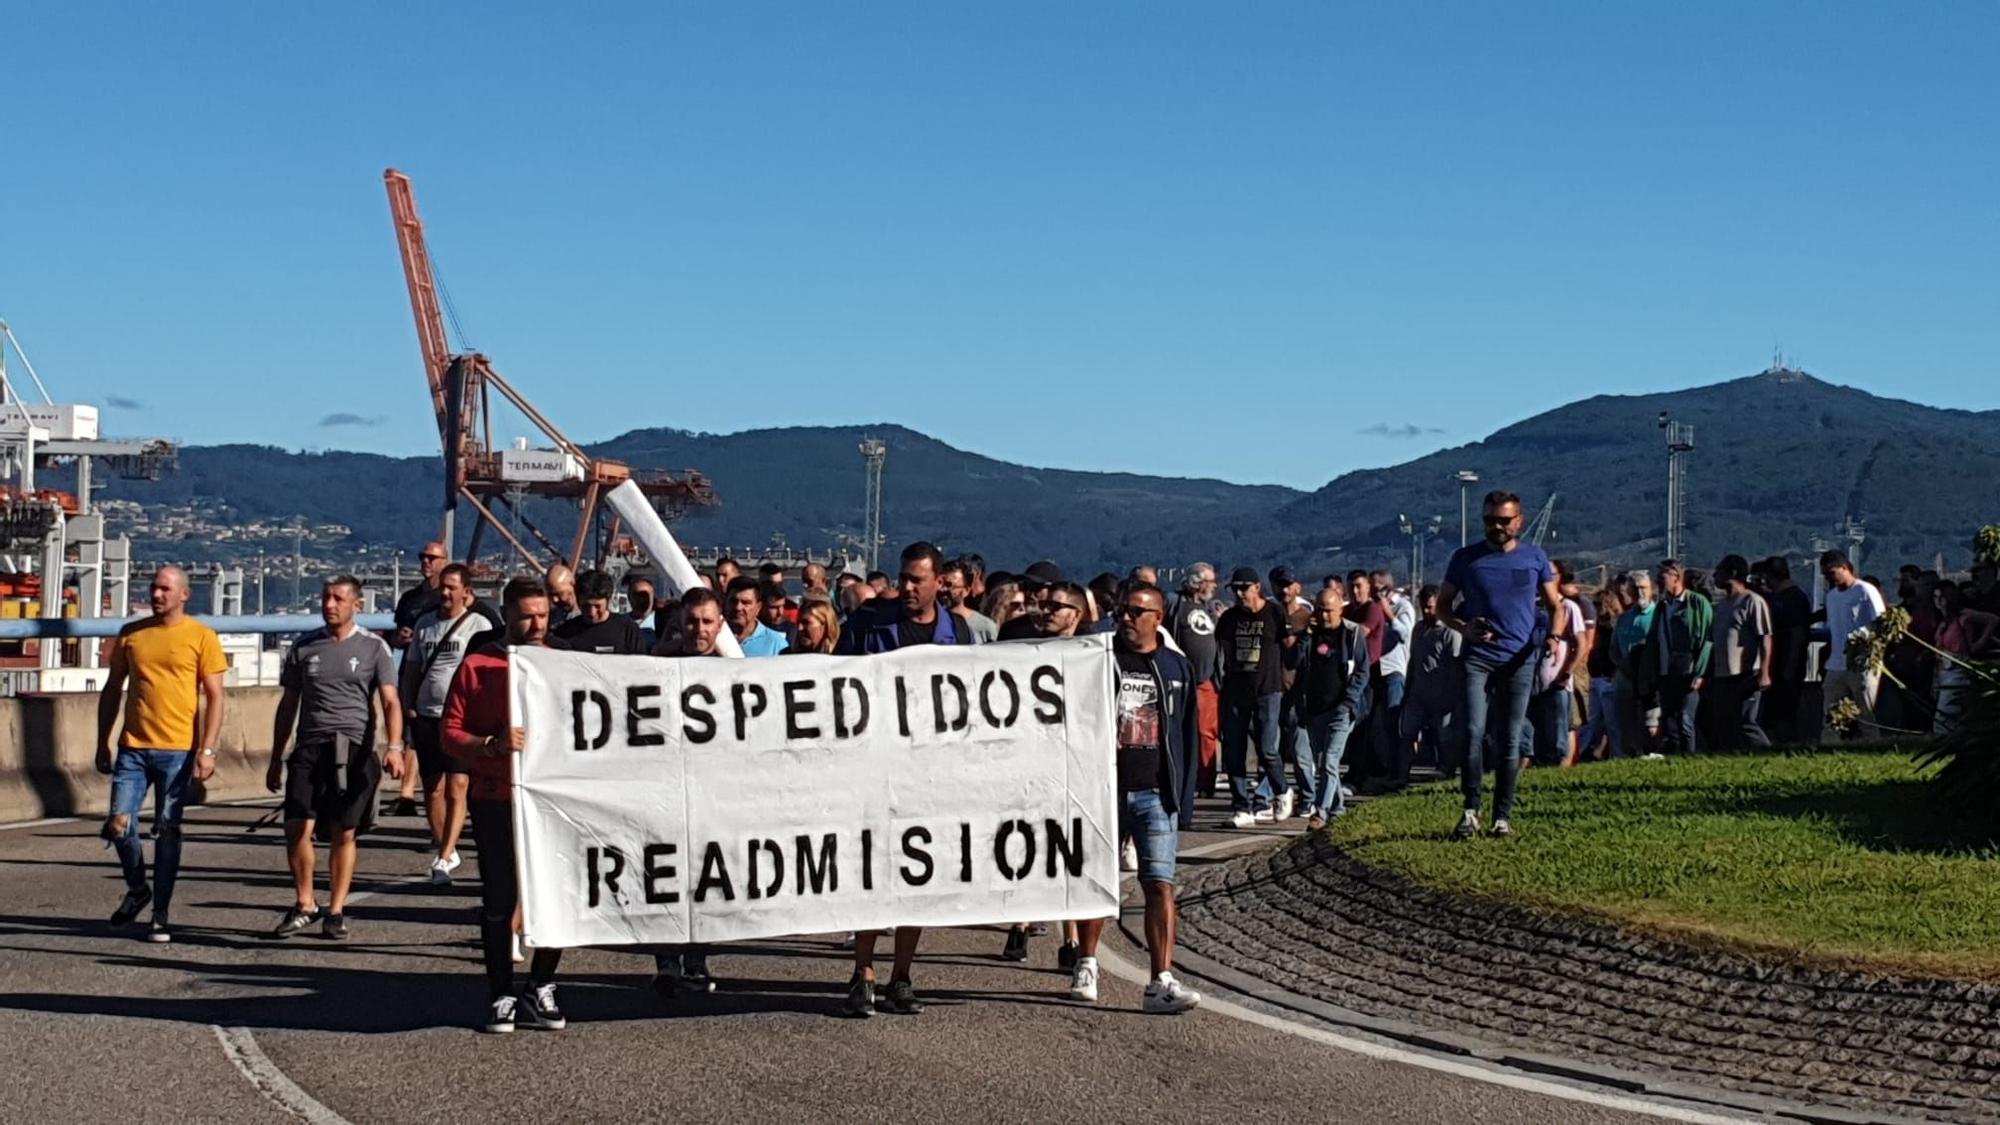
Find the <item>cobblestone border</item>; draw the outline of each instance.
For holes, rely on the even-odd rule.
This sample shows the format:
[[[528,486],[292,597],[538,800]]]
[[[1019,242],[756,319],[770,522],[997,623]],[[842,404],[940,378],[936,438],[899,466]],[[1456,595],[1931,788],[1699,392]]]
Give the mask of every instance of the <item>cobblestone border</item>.
[[[1594,1080],[1655,1090],[1714,1088],[1741,1093],[1745,1109],[1769,1099],[1828,1107],[1819,1120],[1873,1120],[1888,1114],[2000,1123],[2000,986],[1955,980],[1896,978],[1763,961],[1629,933],[1604,923],[1536,912],[1429,889],[1365,866],[1318,833],[1286,847],[1186,871],[1180,889],[1182,947],[1199,958],[1312,1001],[1438,1039],[1447,1048],[1495,1058],[1496,1051],[1555,1063],[1574,1059]]]

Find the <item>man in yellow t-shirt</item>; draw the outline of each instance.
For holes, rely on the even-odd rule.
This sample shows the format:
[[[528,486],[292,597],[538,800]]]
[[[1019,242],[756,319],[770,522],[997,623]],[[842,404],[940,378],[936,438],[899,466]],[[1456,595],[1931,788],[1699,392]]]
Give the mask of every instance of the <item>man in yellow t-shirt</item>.
[[[100,835],[114,843],[129,889],[109,921],[117,927],[131,923],[150,901],[154,910],[148,941],[171,942],[169,911],[181,854],[181,812],[189,780],[208,781],[215,769],[215,747],[223,721],[224,675],[227,665],[215,631],[186,615],[189,581],[182,569],[169,565],[155,573],[150,588],[151,616],[123,628],[112,650],[109,676],[99,700],[96,769],[112,776],[110,813]],[[154,885],[149,889],[137,821],[149,787],[155,792],[155,844]],[[121,715],[124,721],[114,760],[111,737]],[[200,708],[200,739],[196,738],[198,704]]]

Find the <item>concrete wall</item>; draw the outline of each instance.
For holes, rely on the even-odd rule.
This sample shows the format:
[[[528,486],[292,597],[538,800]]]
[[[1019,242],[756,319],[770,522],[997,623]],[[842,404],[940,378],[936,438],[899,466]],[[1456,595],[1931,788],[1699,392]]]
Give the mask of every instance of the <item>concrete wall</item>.
[[[109,779],[94,769],[98,695],[92,692],[0,698],[0,823],[73,815],[101,816],[108,807]],[[227,688],[224,721],[215,776],[206,784],[190,785],[189,803],[226,801],[266,795],[264,780],[280,689],[272,687]]]

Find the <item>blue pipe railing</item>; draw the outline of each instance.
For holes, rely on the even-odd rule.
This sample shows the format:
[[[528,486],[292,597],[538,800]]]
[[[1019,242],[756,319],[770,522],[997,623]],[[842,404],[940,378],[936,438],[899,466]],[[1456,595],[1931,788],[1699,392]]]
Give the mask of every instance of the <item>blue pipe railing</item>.
[[[0,640],[91,638],[114,637],[126,626],[145,619],[135,618],[66,618],[0,619]],[[294,615],[238,615],[196,616],[192,618],[223,634],[300,634],[320,627],[323,623],[317,615],[298,614]],[[392,613],[357,615],[356,622],[363,627],[385,634],[395,628]]]

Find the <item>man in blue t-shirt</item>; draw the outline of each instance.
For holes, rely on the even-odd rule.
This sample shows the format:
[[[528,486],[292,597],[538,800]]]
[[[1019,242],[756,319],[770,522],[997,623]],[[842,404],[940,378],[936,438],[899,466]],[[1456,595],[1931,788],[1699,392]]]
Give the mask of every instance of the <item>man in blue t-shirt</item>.
[[[1536,643],[1537,599],[1555,623],[1545,642],[1552,653],[1560,643],[1573,640],[1553,566],[1540,547],[1519,541],[1523,513],[1518,496],[1496,489],[1483,501],[1484,542],[1459,549],[1451,558],[1437,598],[1438,621],[1466,637],[1461,727],[1470,737],[1461,781],[1466,807],[1453,838],[1468,839],[1478,834],[1485,760],[1477,741],[1487,729],[1488,706],[1498,707],[1502,719],[1492,835],[1503,838],[1515,835],[1510,822],[1527,711],[1540,655]]]

